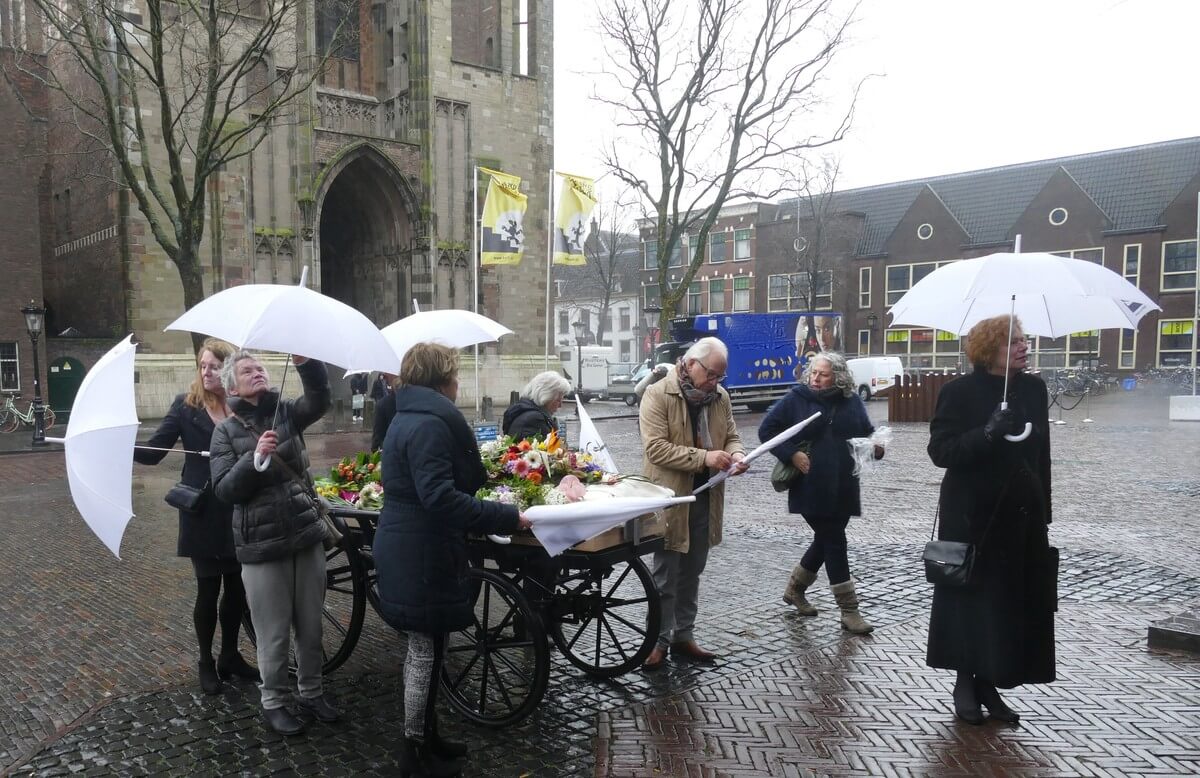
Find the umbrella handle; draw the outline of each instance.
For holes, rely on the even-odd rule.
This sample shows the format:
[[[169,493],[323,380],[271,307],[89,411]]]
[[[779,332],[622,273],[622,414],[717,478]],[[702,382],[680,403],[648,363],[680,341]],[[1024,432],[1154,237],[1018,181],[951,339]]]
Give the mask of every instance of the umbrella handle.
[[[494,543],[505,545],[511,544],[512,540],[511,536],[505,536],[489,534],[487,538]]]
[[[1028,438],[1032,431],[1032,425],[1030,422],[1026,422],[1023,432],[1017,435],[1008,434],[1004,435],[1005,439],[1011,442],[1019,442]]]
[[[44,439],[47,443],[54,443],[65,444],[67,439],[62,438],[46,436]]]
[[[264,472],[269,468],[271,460],[271,455],[269,455],[264,458],[256,451],[254,455],[254,466],[257,472]]]

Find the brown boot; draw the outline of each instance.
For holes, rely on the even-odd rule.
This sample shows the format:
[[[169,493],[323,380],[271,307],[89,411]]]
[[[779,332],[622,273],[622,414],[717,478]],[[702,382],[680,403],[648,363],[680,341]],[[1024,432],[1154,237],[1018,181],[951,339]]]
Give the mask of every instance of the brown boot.
[[[831,590],[835,597],[836,602],[841,611],[841,623],[843,628],[854,634],[868,634],[875,628],[865,621],[858,610],[858,600],[853,579],[845,582],[831,586]]]
[[[808,570],[798,563],[792,572],[783,596],[784,602],[795,607],[800,616],[818,616],[818,610],[808,602],[805,596],[805,590],[816,581],[817,573]]]

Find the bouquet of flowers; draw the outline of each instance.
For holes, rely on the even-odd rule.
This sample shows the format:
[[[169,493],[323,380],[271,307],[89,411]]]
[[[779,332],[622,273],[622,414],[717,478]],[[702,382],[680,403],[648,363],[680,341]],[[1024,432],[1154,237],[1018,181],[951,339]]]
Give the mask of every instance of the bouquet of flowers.
[[[344,458],[331,468],[329,476],[314,479],[315,488],[318,494],[334,505],[348,506],[363,510],[378,510],[382,508],[383,498],[383,490],[380,480],[380,451],[369,453],[363,452]]]
[[[480,448],[481,457],[488,474],[488,483],[476,493],[476,498],[517,505],[520,510],[536,505],[562,504],[581,500],[588,484],[614,484],[618,479],[617,474],[604,472],[589,454],[569,450],[555,432],[551,432],[544,440],[503,438],[482,444]]]

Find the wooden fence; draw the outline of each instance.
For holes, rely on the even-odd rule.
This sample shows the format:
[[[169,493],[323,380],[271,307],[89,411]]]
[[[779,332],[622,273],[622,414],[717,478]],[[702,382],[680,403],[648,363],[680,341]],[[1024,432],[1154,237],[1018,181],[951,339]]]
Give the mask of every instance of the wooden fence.
[[[960,376],[955,373],[927,373],[925,374],[907,374],[896,376],[896,381],[888,391],[888,422],[927,422],[932,419],[938,394],[942,386]]]

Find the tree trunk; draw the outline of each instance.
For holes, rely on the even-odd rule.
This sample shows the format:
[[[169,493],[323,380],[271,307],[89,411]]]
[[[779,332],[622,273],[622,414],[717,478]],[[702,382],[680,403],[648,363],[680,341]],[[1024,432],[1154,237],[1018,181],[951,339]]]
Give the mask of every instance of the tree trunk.
[[[198,240],[196,243],[186,242],[181,242],[177,256],[173,258],[181,279],[183,291],[184,310],[189,310],[205,299],[202,269],[200,265],[198,246]],[[194,352],[198,355],[207,334],[192,332],[191,336]]]

